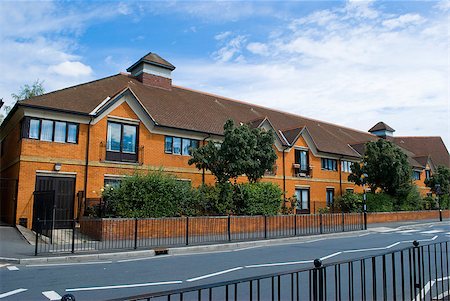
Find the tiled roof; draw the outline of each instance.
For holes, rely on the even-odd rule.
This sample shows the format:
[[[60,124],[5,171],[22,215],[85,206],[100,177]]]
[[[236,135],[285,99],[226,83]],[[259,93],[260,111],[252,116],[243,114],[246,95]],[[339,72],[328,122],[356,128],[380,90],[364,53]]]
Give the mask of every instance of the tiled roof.
[[[423,137],[394,137],[394,142],[401,147],[410,151],[415,154],[415,157],[430,156],[432,161],[436,166],[441,165],[445,166],[450,167],[450,157],[447,148],[443,142],[441,137],[430,137],[425,136]]]
[[[386,130],[391,132],[395,132],[395,130],[391,127],[383,122],[378,122],[377,124],[372,127],[372,128],[368,130],[368,132],[372,132]]]
[[[175,86],[170,90],[161,89],[144,85],[137,80],[126,74],[120,74],[53,92],[22,101],[19,105],[61,110],[81,114],[90,114],[106,97],[111,97],[129,87],[145,107],[159,126],[163,126],[221,135],[223,134],[223,124],[230,118],[234,120],[236,124],[245,123],[251,126],[261,122],[267,117],[279,137],[280,130],[291,144],[302,128],[306,127],[319,151],[354,157],[359,157],[365,142],[370,141],[375,141],[379,138],[369,133],[356,130],[345,127],[263,107],[206,93]],[[424,137],[425,140],[409,139],[404,138],[401,144],[396,137],[394,142],[411,152],[410,157],[431,154],[434,163],[449,165],[448,153],[440,137]]]

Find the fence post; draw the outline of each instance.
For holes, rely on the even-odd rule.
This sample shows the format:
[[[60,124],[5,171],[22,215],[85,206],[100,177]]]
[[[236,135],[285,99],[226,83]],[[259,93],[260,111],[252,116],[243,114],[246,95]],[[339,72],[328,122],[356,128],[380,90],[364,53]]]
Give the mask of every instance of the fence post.
[[[71,253],[74,253],[75,249],[75,231],[76,221],[77,220],[73,219],[72,224],[72,244]]]
[[[294,218],[294,236],[297,236],[297,215],[295,212],[293,216]]]
[[[442,214],[442,210],[443,209],[439,208],[439,221],[442,222],[443,221]]]
[[[414,296],[417,296],[417,289],[420,296],[420,300],[425,297],[422,294],[422,281],[421,260],[421,251],[419,246],[419,242],[415,239],[413,242],[414,249],[413,247],[413,263],[414,283]]]
[[[323,234],[323,228],[322,215],[323,214],[319,213],[319,217],[320,227],[320,234]]]
[[[264,215],[264,239],[267,239],[267,217],[268,216]]]
[[[231,217],[232,216],[228,215],[227,225],[228,241],[231,241]]]
[[[36,236],[35,239],[35,255],[36,257],[38,253],[38,249],[39,233],[40,231],[39,230],[41,226],[39,217],[37,220]]]
[[[186,216],[186,227],[185,240],[185,244],[188,245],[189,245],[189,218],[190,217]]]
[[[342,214],[342,232],[345,232],[345,216],[343,211]]]
[[[137,249],[138,232],[138,218],[135,218],[134,233],[134,249]]]
[[[367,230],[367,212],[365,209],[363,214],[364,220],[364,230]]]
[[[311,295],[313,301],[322,300],[324,300],[324,293],[325,289],[324,284],[324,269],[322,266],[322,261],[319,259],[315,259],[314,262],[314,268],[312,272],[313,273],[312,282],[312,290],[313,290]]]

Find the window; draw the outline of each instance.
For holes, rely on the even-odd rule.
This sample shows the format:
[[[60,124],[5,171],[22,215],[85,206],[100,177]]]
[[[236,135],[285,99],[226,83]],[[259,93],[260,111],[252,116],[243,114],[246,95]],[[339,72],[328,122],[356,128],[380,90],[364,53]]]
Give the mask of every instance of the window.
[[[413,171],[413,179],[416,180],[420,180],[420,176],[421,172],[419,171]]]
[[[23,121],[22,128],[22,137],[33,139],[38,139],[44,141],[51,141],[63,143],[77,143],[78,129],[78,124],[61,121],[56,121],[44,119],[40,119],[25,117]]]
[[[331,207],[333,203],[334,197],[334,188],[327,188],[326,191],[326,203],[327,207]]]
[[[35,139],[39,139],[40,125],[40,120],[36,119],[31,119],[30,122],[29,134],[29,138]]]
[[[321,160],[322,165],[322,169],[325,170],[337,171],[337,160],[333,159],[323,158]]]
[[[137,139],[138,127],[135,125],[131,125],[113,122],[108,122],[107,131],[106,156],[106,160],[114,161],[131,162],[137,162]]]
[[[55,130],[54,141],[57,142],[65,142],[66,140],[66,123],[64,122],[55,122]]]
[[[295,150],[295,163],[299,164],[299,170],[303,172],[305,172],[309,171],[308,156],[308,151],[304,150]]]
[[[295,194],[296,194],[297,202],[296,209],[299,210],[309,212],[309,189],[296,189]]]
[[[40,140],[47,141],[52,141],[53,139],[53,121],[47,120],[42,120],[41,127],[42,125],[41,131]]]
[[[197,140],[186,138],[174,137],[170,136],[166,136],[165,139],[165,153],[172,154],[177,154],[186,155],[184,156],[192,155],[192,151],[193,149],[197,149],[199,146],[199,141]]]
[[[431,171],[429,170],[425,170],[425,177],[428,181],[430,179],[431,175]]]
[[[354,189],[352,188],[346,188],[346,193],[354,193]]]
[[[167,136],[165,138],[165,153],[172,153],[172,149],[173,137]]]
[[[351,165],[354,163],[350,161],[346,161],[344,160],[342,161],[341,162],[341,170],[342,172],[346,172],[351,173]]]
[[[122,178],[118,177],[108,176],[107,178],[105,175],[104,182],[104,187],[107,188],[115,188],[119,187],[122,180]]]

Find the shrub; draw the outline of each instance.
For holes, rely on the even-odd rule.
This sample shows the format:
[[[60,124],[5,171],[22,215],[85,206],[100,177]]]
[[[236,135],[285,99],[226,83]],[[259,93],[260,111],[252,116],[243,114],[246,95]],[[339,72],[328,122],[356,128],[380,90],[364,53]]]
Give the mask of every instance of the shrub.
[[[134,218],[179,216],[186,213],[187,208],[190,208],[194,194],[189,183],[179,181],[173,176],[161,172],[163,171],[152,171],[145,175],[136,174],[132,176],[124,178],[118,188],[105,190],[103,196],[107,200],[109,211],[113,214],[120,217],[130,217]]]
[[[334,204],[335,208],[340,210],[342,212],[360,212],[362,209],[363,198],[362,195],[355,194],[350,192],[346,193],[342,197],[340,196],[335,199]]]
[[[397,206],[393,209],[398,210],[407,211],[422,210],[424,206],[423,205],[423,201],[421,197],[418,189],[416,185],[412,185],[410,189],[407,193],[405,197],[401,198],[399,197],[397,201]]]
[[[248,183],[235,185],[233,200],[236,211],[235,213],[241,215],[276,215],[280,211],[282,199],[281,200],[282,192],[278,185],[266,182],[259,182],[255,183]]]
[[[438,207],[437,202],[434,198],[430,196],[426,196],[423,200],[423,209],[428,210],[437,209]]]
[[[389,212],[393,211],[394,207],[393,205],[394,203],[394,198],[391,196],[387,194],[383,193],[368,193],[367,196],[367,208],[368,212]]]
[[[217,183],[215,186],[205,185],[200,186],[197,190],[196,198],[197,202],[197,208],[199,208],[199,215],[220,215],[229,214],[233,211],[234,207],[233,202],[233,191],[232,187],[230,183]]]

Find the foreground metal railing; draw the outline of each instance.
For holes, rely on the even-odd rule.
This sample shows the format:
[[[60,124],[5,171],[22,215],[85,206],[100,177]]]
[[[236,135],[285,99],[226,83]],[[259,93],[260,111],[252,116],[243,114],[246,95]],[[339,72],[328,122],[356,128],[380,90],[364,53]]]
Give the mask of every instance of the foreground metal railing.
[[[450,288],[449,255],[448,242],[443,242],[422,246],[415,240],[412,247],[383,254],[334,263],[324,264],[317,258],[314,262],[314,267],[286,272],[282,272],[199,286],[189,287],[122,298],[114,299],[114,301],[125,300],[169,300],[173,301],[182,300],[447,300]]]
[[[74,220],[37,220],[35,254],[46,253],[69,252],[73,253],[81,251],[119,249],[162,248],[177,246],[270,239],[352,231],[365,229],[363,213],[337,213],[335,214],[300,215],[254,216],[185,217],[165,218],[132,219],[122,218],[109,218],[97,219],[83,218],[78,221]]]

